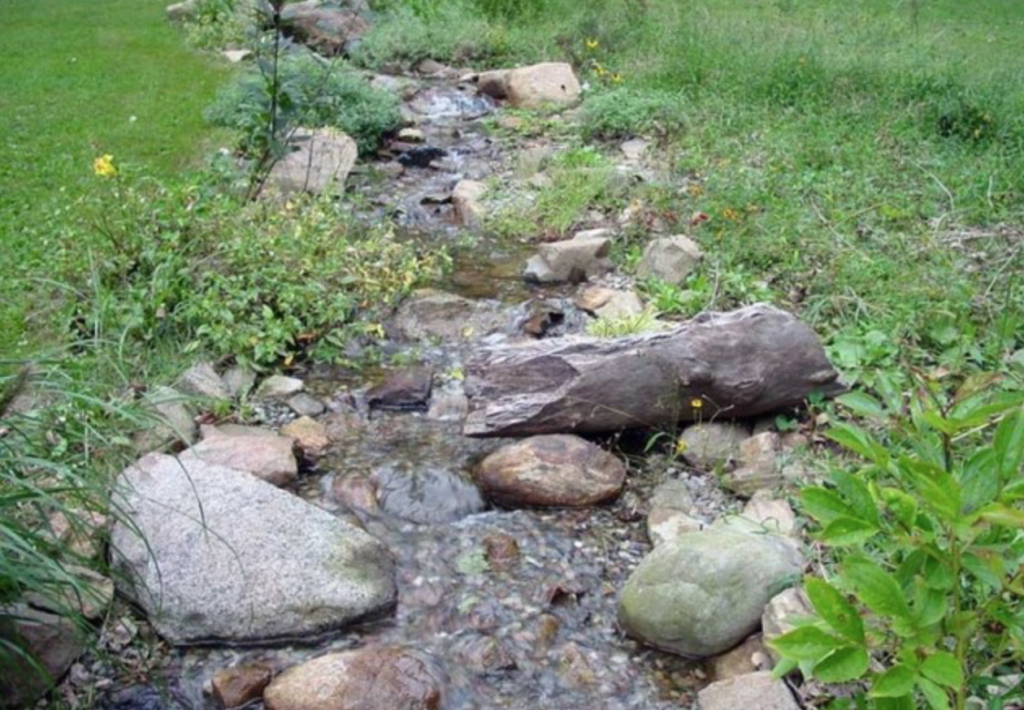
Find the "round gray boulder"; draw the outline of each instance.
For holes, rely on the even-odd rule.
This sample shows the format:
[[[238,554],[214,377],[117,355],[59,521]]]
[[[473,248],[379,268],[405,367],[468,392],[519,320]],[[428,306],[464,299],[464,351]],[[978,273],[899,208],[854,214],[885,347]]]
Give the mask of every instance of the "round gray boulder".
[[[691,658],[703,658],[719,654],[736,646],[757,629],[765,606],[787,583],[801,575],[803,558],[792,542],[775,535],[755,535],[723,527],[713,527],[705,531],[682,535],[661,545],[645,558],[627,581],[618,601],[618,622],[628,634],[657,648]]]

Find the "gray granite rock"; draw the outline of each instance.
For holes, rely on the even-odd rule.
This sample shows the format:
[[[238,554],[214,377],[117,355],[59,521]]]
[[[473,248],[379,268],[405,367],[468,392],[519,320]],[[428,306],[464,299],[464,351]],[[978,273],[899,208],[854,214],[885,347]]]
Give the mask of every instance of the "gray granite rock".
[[[115,498],[128,523],[117,523],[112,534],[113,559],[123,591],[145,610],[158,632],[174,645],[203,642],[245,643],[294,638],[308,639],[391,608],[396,598],[394,561],[385,544],[327,512],[246,473],[197,461],[182,461],[170,456],[156,454],[145,457],[122,473],[116,483]]]

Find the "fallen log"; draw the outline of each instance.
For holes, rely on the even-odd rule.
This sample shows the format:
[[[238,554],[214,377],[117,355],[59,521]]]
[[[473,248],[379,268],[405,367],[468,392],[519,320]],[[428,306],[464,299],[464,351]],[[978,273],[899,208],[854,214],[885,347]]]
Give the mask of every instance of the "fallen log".
[[[555,433],[602,433],[634,428],[660,428],[686,421],[740,418],[758,415],[801,403],[814,392],[831,397],[845,390],[813,330],[792,315],[771,306],[759,304],[728,313],[706,313],[671,330],[612,339],[577,337],[537,341],[526,344],[484,347],[471,354],[466,367],[466,390],[471,408],[463,432],[472,437],[522,436]]]

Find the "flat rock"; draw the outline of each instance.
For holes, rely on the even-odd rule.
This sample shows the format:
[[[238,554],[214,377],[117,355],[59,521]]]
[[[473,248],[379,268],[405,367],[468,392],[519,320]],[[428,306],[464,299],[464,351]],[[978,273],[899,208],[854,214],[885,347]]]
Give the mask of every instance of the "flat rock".
[[[308,416],[303,416],[282,427],[280,431],[282,436],[294,440],[296,446],[307,458],[314,459],[325,454],[330,444],[330,440],[325,426],[321,423]]]
[[[699,246],[686,236],[678,235],[669,237],[655,239],[649,242],[645,249],[636,274],[641,279],[656,278],[673,285],[681,285],[703,259],[703,254]]]
[[[304,192],[317,195],[329,192],[338,196],[344,192],[344,185],[358,158],[358,150],[356,142],[341,130],[331,127],[314,129],[297,129],[291,139],[289,152],[275,164],[267,182],[279,193],[286,196]]]
[[[505,91],[510,102],[517,108],[537,109],[549,106],[570,106],[577,102],[581,94],[581,86],[571,66],[566,63],[544,63],[510,70],[504,77]]]
[[[742,445],[749,437],[749,431],[744,425],[728,422],[708,422],[693,425],[684,430],[681,439],[684,445],[683,458],[691,465],[701,470],[710,471],[726,466],[740,458]]]
[[[691,658],[706,658],[731,649],[757,630],[763,610],[777,589],[801,574],[803,559],[792,542],[778,536],[749,534],[724,527],[712,527],[704,531],[683,535],[656,547],[630,576],[619,597],[618,608],[619,623],[630,635],[657,648]]]
[[[637,161],[641,159],[650,147],[650,143],[642,139],[632,139],[622,143],[619,148],[628,161]]]
[[[292,411],[301,416],[315,417],[326,411],[326,406],[318,399],[304,392],[300,392],[287,400],[287,405]]]
[[[232,397],[232,393],[222,378],[217,372],[212,363],[206,362],[201,362],[192,366],[181,375],[176,385],[177,389],[186,395],[223,402],[230,401]]]
[[[534,437],[503,447],[486,458],[476,470],[475,477],[489,498],[504,506],[540,506],[579,507],[599,504],[617,497],[625,483],[626,469],[619,460],[599,447],[579,437],[571,435],[547,435]]]
[[[711,684],[697,695],[700,710],[775,710],[801,710],[799,705],[784,682],[774,679],[772,672],[759,672],[736,677]]]
[[[277,435],[269,431],[265,434],[236,433],[212,427],[203,427],[204,439],[182,454],[181,458],[187,460],[197,459],[210,465],[221,466],[248,473],[275,486],[284,486],[293,482],[298,476],[298,464],[294,454],[294,440],[286,436]]]
[[[538,247],[538,254],[529,260],[524,271],[524,277],[527,281],[537,283],[582,282],[613,270],[613,265],[610,259],[611,239],[607,237],[578,236],[573,239],[543,244]]]
[[[263,380],[256,392],[257,399],[286,399],[295,395],[304,390],[304,383],[300,379],[279,375],[273,375]]]
[[[412,340],[425,340],[456,341],[474,339],[505,330],[509,327],[509,318],[498,303],[471,300],[457,295],[430,290],[420,290],[401,304],[391,323],[391,327],[399,337]]]
[[[239,644],[298,638],[306,640],[389,610],[396,602],[395,565],[389,550],[381,542],[329,513],[248,474],[197,460],[183,462],[166,455],[155,454],[145,457],[121,474],[115,486],[115,501],[128,521],[114,525],[111,548],[121,590],[141,606],[158,632],[173,645],[186,645],[204,642]]]
[[[273,677],[273,672],[268,666],[256,664],[239,666],[222,669],[215,673],[211,681],[213,694],[221,708],[225,710],[234,710],[245,706],[260,698]]]
[[[172,388],[162,386],[152,389],[145,397],[145,405],[155,420],[149,427],[136,436],[136,448],[143,452],[178,443],[191,444],[196,440],[196,432],[195,413],[192,408],[189,397]]]
[[[433,385],[433,369],[422,367],[415,367],[401,370],[388,375],[384,381],[368,390],[366,394],[367,403],[373,408],[398,410],[425,409],[430,398]]]
[[[737,458],[737,467],[723,478],[723,484],[735,493],[745,496],[749,496],[760,490],[774,488],[786,482],[779,457],[781,442],[779,435],[773,432],[765,432],[748,438],[742,442]]]
[[[796,514],[787,500],[773,497],[768,491],[762,491],[756,493],[748,502],[744,508],[742,518],[754,523],[762,529],[776,534],[787,535],[793,535],[797,528],[797,521]]]
[[[764,641],[769,644],[768,648],[773,659],[779,660],[778,654],[769,646],[771,641],[795,629],[801,619],[812,615],[812,608],[809,600],[801,588],[792,587],[772,597],[764,609],[761,622]]]
[[[613,320],[637,316],[643,313],[644,307],[642,302],[635,292],[618,290],[601,287],[590,287],[577,297],[575,301],[578,307],[602,319]]]
[[[256,373],[250,368],[241,364],[236,364],[227,369],[222,376],[222,380],[233,398],[241,397],[250,393],[255,385],[256,381]]]
[[[475,228],[481,226],[487,214],[486,209],[482,204],[482,200],[487,191],[487,185],[481,182],[470,180],[461,180],[454,188],[451,198],[461,224],[468,227]]]
[[[414,472],[398,464],[381,466],[373,472],[371,479],[379,508],[390,515],[417,524],[434,524],[451,523],[484,510],[487,506],[478,488],[469,480],[458,472],[445,467],[427,464],[417,465]]]
[[[199,0],[183,0],[185,1],[172,4],[167,6],[165,11],[169,20],[173,22],[181,22],[194,19],[198,12]]]
[[[20,655],[4,654],[9,661],[0,677],[0,707],[29,707],[60,681],[74,662],[87,649],[87,640],[81,630],[69,620],[61,616],[36,610],[24,605],[0,608],[0,643],[14,645],[34,660],[35,664]]]
[[[761,671],[771,670],[773,664],[760,634],[754,634],[737,647],[725,653],[708,660],[705,665],[706,670],[710,678],[714,681],[721,681]]]
[[[238,64],[252,56],[252,52],[249,50],[225,50],[221,53],[231,64]]]
[[[445,682],[443,675],[427,657],[414,651],[398,648],[366,648],[360,650],[332,653],[294,667],[284,672],[273,681],[264,694],[266,710],[437,710],[442,706]]]

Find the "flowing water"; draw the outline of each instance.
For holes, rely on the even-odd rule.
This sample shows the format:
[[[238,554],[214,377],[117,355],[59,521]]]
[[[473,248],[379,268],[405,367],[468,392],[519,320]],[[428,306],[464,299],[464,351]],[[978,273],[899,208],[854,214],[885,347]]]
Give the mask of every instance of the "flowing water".
[[[203,690],[215,670],[240,662],[264,662],[279,670],[332,650],[377,643],[408,645],[428,654],[447,675],[444,709],[657,709],[685,707],[703,679],[697,667],[684,659],[640,646],[619,632],[615,619],[616,592],[649,548],[638,504],[658,481],[656,474],[634,464],[626,493],[612,506],[578,510],[499,510],[490,508],[468,476],[472,465],[504,442],[465,440],[456,422],[434,419],[421,412],[369,413],[360,395],[370,382],[323,373],[307,382],[309,389],[330,403],[333,411],[325,420],[336,442],[328,455],[303,477],[295,493],[361,526],[387,543],[398,559],[400,600],[393,616],[311,645],[247,649],[212,648],[170,651],[160,671],[144,683],[117,691],[108,708],[205,708],[215,706]],[[376,166],[390,178],[366,174],[353,188],[368,199],[367,219],[390,219],[413,238],[446,247],[458,244],[460,232],[449,196],[460,178],[484,179],[506,168],[509,148],[494,143],[481,122],[496,109],[492,101],[456,84],[424,81],[407,102],[406,111],[417,118],[425,140],[395,157],[413,154],[401,172],[393,164]],[[555,298],[564,330],[578,330],[581,320],[557,293],[530,291],[519,278],[527,248],[485,238],[458,252],[454,270],[438,287],[468,298],[503,301],[510,323],[520,323],[542,306],[525,302]],[[712,482],[683,476],[710,518],[726,504]],[[440,371],[459,368],[462,345],[416,350]],[[435,396],[459,397],[457,378],[442,378]]]

